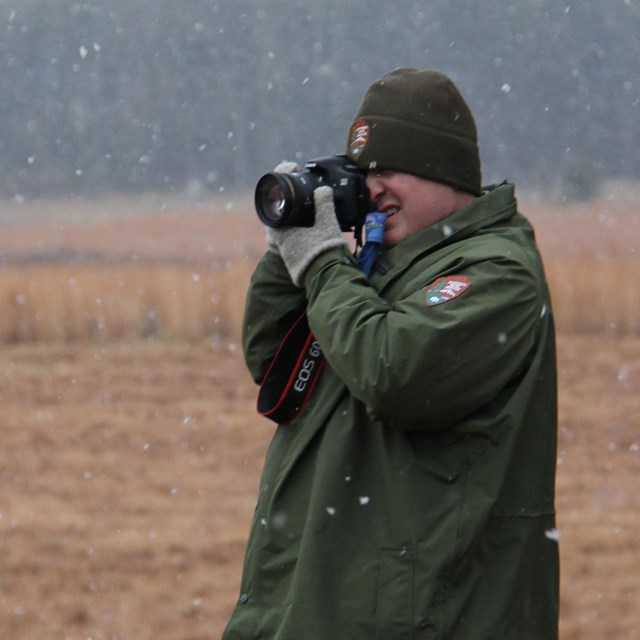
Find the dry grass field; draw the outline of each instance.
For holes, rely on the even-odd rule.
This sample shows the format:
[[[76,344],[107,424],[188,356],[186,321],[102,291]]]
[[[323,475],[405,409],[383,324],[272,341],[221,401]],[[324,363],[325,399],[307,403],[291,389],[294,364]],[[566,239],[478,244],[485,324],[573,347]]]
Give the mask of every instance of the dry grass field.
[[[0,395],[3,444],[0,448],[0,639],[210,640],[218,638],[237,596],[242,558],[264,452],[273,430],[269,423],[254,414],[255,390],[244,368],[237,340],[242,302],[249,274],[262,249],[263,233],[245,201],[184,207],[184,203],[122,200],[99,202],[37,203],[0,206]],[[640,207],[634,193],[613,187],[602,199],[583,205],[559,205],[528,198],[521,206],[534,222],[547,264],[559,330],[560,415],[558,483],[558,520],[562,558],[562,640],[640,639],[640,417],[640,340],[639,279]]]

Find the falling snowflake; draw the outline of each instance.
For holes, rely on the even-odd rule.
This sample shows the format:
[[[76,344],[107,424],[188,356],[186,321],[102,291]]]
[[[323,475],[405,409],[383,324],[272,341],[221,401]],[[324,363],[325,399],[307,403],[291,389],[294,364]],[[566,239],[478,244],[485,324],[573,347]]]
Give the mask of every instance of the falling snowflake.
[[[554,541],[558,541],[560,538],[560,533],[557,528],[553,528],[545,531],[545,536],[550,540]]]

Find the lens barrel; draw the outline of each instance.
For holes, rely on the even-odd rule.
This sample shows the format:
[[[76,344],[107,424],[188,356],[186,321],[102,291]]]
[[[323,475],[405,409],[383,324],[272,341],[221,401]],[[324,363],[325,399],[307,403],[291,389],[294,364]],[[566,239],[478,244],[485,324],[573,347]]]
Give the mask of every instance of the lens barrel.
[[[256,186],[254,198],[255,206],[258,217],[264,224],[273,228],[296,226],[312,226],[314,222],[313,191],[313,185],[308,172],[289,174],[284,174],[272,172],[261,177]]]
[[[293,204],[293,191],[290,181],[285,174],[268,173],[261,178],[257,184],[255,192],[255,207],[259,218],[265,225],[276,228],[283,226],[287,226],[286,221],[291,212]]]

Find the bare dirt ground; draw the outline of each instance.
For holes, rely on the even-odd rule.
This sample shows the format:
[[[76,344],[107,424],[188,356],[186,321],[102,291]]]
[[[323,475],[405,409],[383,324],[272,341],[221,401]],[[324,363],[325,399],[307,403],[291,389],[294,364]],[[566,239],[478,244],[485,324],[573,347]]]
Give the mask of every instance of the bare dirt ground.
[[[234,345],[205,342],[195,345],[158,343],[99,346],[26,346],[4,349],[0,356],[3,441],[0,456],[0,638],[30,640],[37,638],[102,639],[201,639],[218,637],[236,594],[241,559],[264,449],[272,429],[258,420],[254,410],[254,392]]]
[[[184,201],[164,200],[159,197],[92,200],[30,202],[22,205],[0,201],[0,257],[5,263],[114,262],[171,262],[195,264],[205,264],[222,260],[255,259],[262,253],[265,235],[246,195],[231,197],[229,201],[217,199],[190,205]]]
[[[250,194],[229,194],[228,198],[218,197],[204,202],[192,203],[158,196],[109,198],[102,200],[29,201],[21,205],[0,200],[0,258],[5,262],[78,260],[109,261],[172,261],[200,263],[224,259],[257,258],[264,248],[264,231],[253,212]],[[544,256],[567,258],[586,254],[605,261],[620,256],[637,257],[640,228],[640,183],[630,185],[612,183],[604,187],[602,197],[587,203],[551,203],[530,194],[518,194],[522,211],[533,221]]]
[[[244,545],[251,517],[262,460],[273,427],[254,412],[255,393],[235,344],[204,341],[194,344],[157,342],[103,345],[26,345],[3,348],[0,354],[0,400],[2,408],[3,445],[0,449],[0,638],[9,640],[64,639],[205,640],[219,637],[237,596]],[[640,536],[638,478],[640,455],[638,392],[640,385],[640,339],[608,340],[590,337],[564,336],[559,337],[561,388],[558,493],[559,528],[562,557],[562,639],[569,640],[631,639],[639,637],[638,623]]]

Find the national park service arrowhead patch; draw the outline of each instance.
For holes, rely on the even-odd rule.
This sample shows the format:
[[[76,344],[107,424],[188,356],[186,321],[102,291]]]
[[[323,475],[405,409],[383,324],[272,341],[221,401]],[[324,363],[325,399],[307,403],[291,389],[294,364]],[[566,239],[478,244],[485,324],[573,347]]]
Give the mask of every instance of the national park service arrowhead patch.
[[[439,278],[430,285],[425,295],[425,305],[432,306],[447,302],[463,294],[471,285],[469,279],[464,276],[447,276]]]
[[[353,158],[356,159],[360,156],[369,139],[370,131],[370,127],[366,120],[362,118],[360,118],[353,123],[350,133],[350,151]]]

